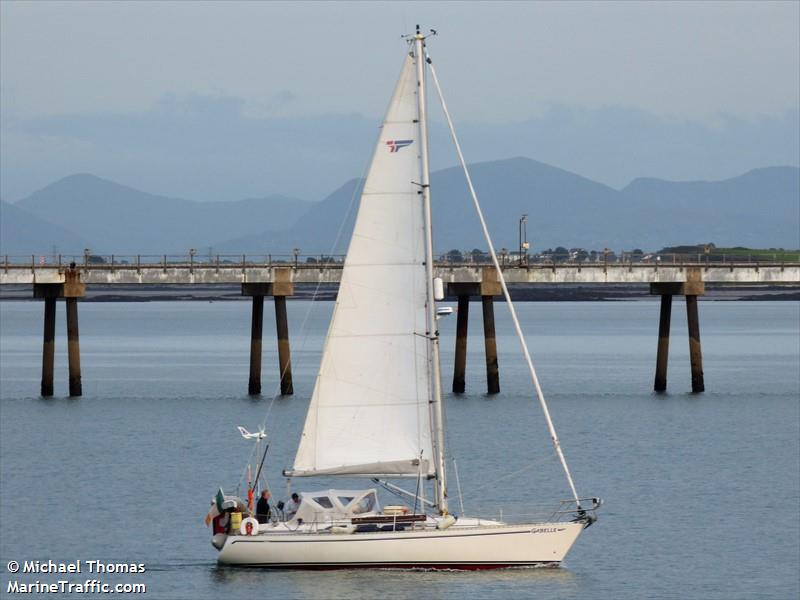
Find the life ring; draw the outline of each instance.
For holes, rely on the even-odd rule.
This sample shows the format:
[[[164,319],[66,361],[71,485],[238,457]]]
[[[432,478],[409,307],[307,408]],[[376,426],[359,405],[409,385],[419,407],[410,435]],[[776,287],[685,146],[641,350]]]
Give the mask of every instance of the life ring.
[[[252,517],[248,517],[243,520],[240,527],[240,534],[247,536],[257,535],[259,531],[259,523],[256,519]]]

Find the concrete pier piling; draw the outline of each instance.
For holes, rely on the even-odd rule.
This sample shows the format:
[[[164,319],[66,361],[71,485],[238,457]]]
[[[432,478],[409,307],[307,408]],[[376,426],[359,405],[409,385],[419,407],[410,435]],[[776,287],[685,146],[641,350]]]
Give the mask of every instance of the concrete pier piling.
[[[499,371],[495,330],[493,298],[502,294],[496,270],[492,267],[482,267],[480,275],[480,282],[448,282],[447,287],[447,296],[458,296],[458,313],[453,384],[453,392],[459,394],[465,392],[465,379],[469,304],[470,296],[480,296],[482,300],[485,350],[486,354],[487,394],[496,394],[500,392],[499,379]]]
[[[700,338],[697,296],[693,294],[687,294],[686,301],[689,341],[691,372],[692,392],[697,393],[704,391],[704,378],[702,364],[702,355]]]
[[[700,269],[687,269],[687,281],[682,283],[678,282],[650,283],[650,293],[661,295],[661,305],[659,325],[659,331],[654,388],[655,392],[662,392],[666,390],[672,295],[685,295],[687,311],[691,372],[692,392],[697,393],[704,391],[704,380],[702,366],[702,357],[699,328],[699,319],[697,303],[697,296],[705,294],[705,285],[701,278]]]
[[[292,279],[292,269],[283,267],[273,268],[272,282],[248,282],[242,284],[242,296],[253,296],[253,305],[251,335],[250,374],[248,389],[251,395],[261,394],[261,363],[263,320],[263,300],[265,296],[272,296],[274,301],[275,309],[280,385],[281,395],[293,395],[293,388],[286,297],[294,294],[294,285]]]
[[[69,396],[74,397],[82,396],[81,370],[79,337],[78,314],[77,298],[71,297],[65,298],[66,308],[67,334],[68,344],[69,386]]]
[[[671,318],[672,298],[672,294],[661,294],[661,300],[659,326],[658,341],[654,390],[658,392],[662,392],[666,390],[667,384],[668,353],[669,347],[670,323]]]
[[[252,300],[251,340],[250,353],[250,370],[248,386],[248,393],[251,395],[261,395],[261,389],[262,346],[263,320],[263,315],[264,295],[253,295]]]
[[[460,394],[465,393],[465,378],[467,347],[468,327],[469,305],[469,295],[458,295],[457,323],[454,369],[452,388],[453,393]]]
[[[486,360],[487,390],[487,394],[496,394],[500,392],[499,377],[499,371],[495,330],[493,299],[491,295],[482,295],[483,321]]]
[[[56,300],[64,297],[66,304],[69,376],[69,396],[82,396],[80,355],[77,300],[85,295],[85,284],[81,282],[79,270],[73,265],[60,273],[65,281],[50,283],[34,283],[33,290],[34,298],[41,298],[45,301],[43,336],[41,394],[44,398],[54,395],[54,365]]]
[[[56,302],[56,297],[45,297],[44,316],[43,348],[42,361],[41,396],[46,397],[54,396],[54,362],[55,344],[54,340],[55,334]]]
[[[279,361],[280,385],[281,395],[293,395],[293,390],[289,339],[288,332],[288,321],[286,309],[286,296],[276,296],[274,298]]]

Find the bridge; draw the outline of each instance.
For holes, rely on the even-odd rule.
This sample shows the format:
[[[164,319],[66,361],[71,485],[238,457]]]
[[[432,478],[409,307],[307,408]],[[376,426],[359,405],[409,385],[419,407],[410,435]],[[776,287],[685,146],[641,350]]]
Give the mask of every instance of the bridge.
[[[193,252],[186,256],[97,256],[86,253],[82,256],[55,256],[5,257],[0,267],[0,285],[31,285],[34,297],[45,300],[41,396],[53,396],[53,378],[56,299],[64,298],[66,306],[70,397],[82,395],[77,300],[85,295],[86,285],[189,285],[241,284],[242,295],[252,297],[252,308],[249,394],[261,394],[261,360],[264,296],[272,296],[275,309],[281,395],[293,394],[286,297],[294,295],[294,284],[336,284],[341,280],[343,257],[290,255],[284,256],[219,256],[199,258]],[[510,260],[506,254],[501,256],[501,270],[510,287],[521,284],[650,285],[650,293],[661,296],[661,301],[654,390],[665,391],[672,301],[673,295],[683,295],[686,301],[690,354],[692,392],[704,391],[697,297],[704,294],[706,283],[734,286],[755,285],[800,285],[800,263],[762,256],[666,255],[609,260],[607,256],[596,262]],[[499,374],[495,336],[493,300],[502,293],[496,269],[485,262],[456,263],[439,259],[433,273],[446,284],[448,295],[458,298],[453,393],[464,393],[469,306],[470,298],[480,296],[482,304],[488,394],[500,393]]]
[[[275,281],[276,273],[288,274],[289,282],[301,284],[326,284],[339,282],[343,263],[343,256],[274,256],[220,255],[203,259],[192,256],[142,256],[31,256],[24,257],[5,257],[0,265],[0,284],[63,284],[71,264],[77,270],[83,283],[110,285],[187,285],[240,284],[256,282],[269,283]],[[515,261],[500,259],[506,281],[510,284],[626,284],[681,283],[691,280],[732,285],[776,284],[800,284],[800,262],[785,262],[770,257],[682,255],[658,255],[647,261],[622,260],[589,262]],[[485,269],[490,265],[486,262],[452,262],[440,260],[435,263],[434,274],[446,283],[481,283]]]

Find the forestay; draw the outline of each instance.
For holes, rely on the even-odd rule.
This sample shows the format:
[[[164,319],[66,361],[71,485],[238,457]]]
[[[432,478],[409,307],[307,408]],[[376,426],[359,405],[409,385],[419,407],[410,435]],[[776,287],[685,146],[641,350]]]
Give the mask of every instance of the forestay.
[[[435,469],[432,453],[430,403],[430,354],[427,322],[424,229],[419,148],[419,114],[414,56],[407,56],[382,127],[362,196],[318,375],[293,469],[285,475],[433,476]]]

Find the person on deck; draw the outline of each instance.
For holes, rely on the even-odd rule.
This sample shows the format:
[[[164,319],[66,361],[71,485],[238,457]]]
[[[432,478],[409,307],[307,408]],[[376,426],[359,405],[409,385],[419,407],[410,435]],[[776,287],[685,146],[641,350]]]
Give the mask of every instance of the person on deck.
[[[256,517],[259,523],[262,524],[269,523],[271,516],[271,510],[269,502],[271,495],[268,490],[263,490],[256,506]]]
[[[298,510],[300,506],[300,496],[296,493],[292,493],[290,499],[287,503],[285,507],[285,515],[287,521],[293,519]]]
[[[212,523],[213,534],[226,534],[228,526],[230,519],[229,513],[223,512],[214,517]]]

